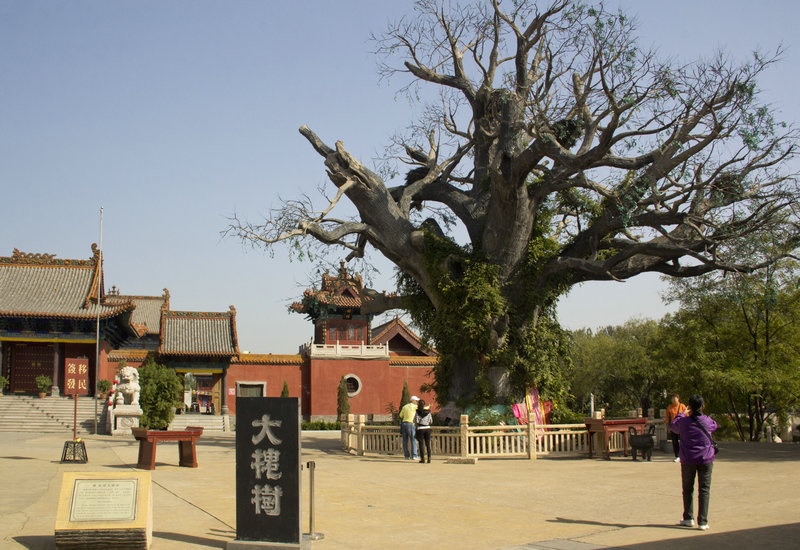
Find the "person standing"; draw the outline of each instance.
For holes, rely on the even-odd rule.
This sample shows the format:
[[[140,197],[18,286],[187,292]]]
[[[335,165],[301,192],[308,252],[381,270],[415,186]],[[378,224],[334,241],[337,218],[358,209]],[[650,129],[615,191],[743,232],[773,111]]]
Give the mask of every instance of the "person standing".
[[[678,434],[670,431],[670,425],[680,413],[686,412],[686,406],[680,402],[680,398],[678,394],[673,394],[669,405],[667,406],[665,419],[667,430],[671,437],[674,454],[674,462],[680,462],[679,453],[680,439]]]
[[[409,403],[405,404],[401,409],[399,414],[401,423],[400,429],[402,441],[402,446],[405,459],[418,459],[418,451],[417,442],[415,436],[415,427],[414,420],[419,400],[418,396],[412,396]]]
[[[704,402],[702,396],[696,394],[689,397],[688,408],[685,412],[679,413],[670,426],[672,431],[680,435],[680,454],[683,502],[683,517],[679,524],[686,527],[694,527],[695,523],[693,511],[693,497],[695,476],[698,481],[698,507],[697,524],[700,530],[709,529],[708,516],[712,471],[716,453],[715,445],[711,435],[718,427],[715,421],[707,415],[703,414]]]
[[[424,400],[420,400],[416,412],[414,422],[416,430],[416,439],[418,440],[420,463],[425,463],[425,452],[427,449],[427,463],[431,463],[431,427],[433,420],[429,405],[425,404]]]

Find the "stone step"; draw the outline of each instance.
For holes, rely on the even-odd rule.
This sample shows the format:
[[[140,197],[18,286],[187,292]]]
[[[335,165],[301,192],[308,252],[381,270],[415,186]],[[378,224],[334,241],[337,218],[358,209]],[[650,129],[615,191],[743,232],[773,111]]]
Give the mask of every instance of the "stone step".
[[[71,433],[75,424],[75,404],[72,398],[64,397],[51,397],[41,398],[30,396],[2,395],[0,399],[0,432],[30,431],[44,433]],[[94,433],[95,404],[98,413],[97,427],[98,433],[106,434],[107,413],[104,401],[99,401],[86,397],[77,398],[77,433],[85,435]],[[173,430],[184,430],[188,426],[202,426],[205,431],[225,431],[225,421],[223,416],[190,413],[176,415],[169,428]]]
[[[97,413],[97,433],[106,433],[106,414],[104,402],[96,402],[93,398],[81,397],[77,398],[77,424],[76,417],[75,401],[68,397],[51,397],[41,398],[29,396],[3,395],[0,399],[0,432],[27,431],[46,433],[62,433],[69,434],[76,428],[77,433],[85,435],[95,433],[95,409]]]
[[[205,431],[225,431],[224,417],[219,415],[194,414],[193,413],[176,415],[169,427],[170,430],[184,430],[189,426],[202,426]]]

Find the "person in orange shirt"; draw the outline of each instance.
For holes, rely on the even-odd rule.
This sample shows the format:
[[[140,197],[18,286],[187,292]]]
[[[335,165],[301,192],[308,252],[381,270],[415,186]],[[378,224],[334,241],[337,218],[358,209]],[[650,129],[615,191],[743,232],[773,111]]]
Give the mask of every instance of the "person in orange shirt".
[[[670,430],[670,425],[675,418],[681,413],[686,411],[686,405],[680,402],[680,398],[678,394],[673,394],[671,397],[671,402],[667,407],[665,420],[668,432],[671,436],[675,458],[674,457],[674,462],[680,462],[679,453],[680,439],[679,434],[675,433]]]

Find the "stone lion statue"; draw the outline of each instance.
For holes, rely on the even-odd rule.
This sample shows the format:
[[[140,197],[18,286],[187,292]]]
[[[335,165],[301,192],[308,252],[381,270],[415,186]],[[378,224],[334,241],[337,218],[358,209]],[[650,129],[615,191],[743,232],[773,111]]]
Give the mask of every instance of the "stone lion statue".
[[[138,406],[140,390],[138,370],[134,367],[126,366],[121,369],[119,374],[120,382],[116,387],[115,405],[129,404]]]

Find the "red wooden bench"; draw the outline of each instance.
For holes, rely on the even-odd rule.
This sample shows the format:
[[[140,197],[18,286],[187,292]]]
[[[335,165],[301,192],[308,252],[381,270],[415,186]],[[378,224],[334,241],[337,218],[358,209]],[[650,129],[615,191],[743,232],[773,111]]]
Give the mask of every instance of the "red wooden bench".
[[[188,426],[186,430],[176,431],[148,430],[144,428],[131,428],[135,439],[139,441],[139,448],[137,469],[154,470],[157,444],[163,441],[177,441],[179,446],[179,466],[197,468],[196,443],[203,433],[203,427]]]

